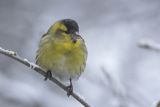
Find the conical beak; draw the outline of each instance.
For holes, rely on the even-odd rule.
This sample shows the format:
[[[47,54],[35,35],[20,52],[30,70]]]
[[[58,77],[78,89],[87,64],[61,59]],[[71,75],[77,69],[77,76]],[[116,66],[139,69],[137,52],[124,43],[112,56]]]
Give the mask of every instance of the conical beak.
[[[78,38],[77,33],[73,33],[71,38],[73,43],[76,43],[77,41],[77,36]]]
[[[77,36],[76,35],[72,37],[72,42],[75,43],[77,42]]]

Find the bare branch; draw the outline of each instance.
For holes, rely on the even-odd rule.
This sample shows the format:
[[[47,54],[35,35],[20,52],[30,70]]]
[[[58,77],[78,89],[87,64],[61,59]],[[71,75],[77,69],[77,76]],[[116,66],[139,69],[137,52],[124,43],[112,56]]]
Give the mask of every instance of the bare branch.
[[[12,51],[6,50],[0,47],[0,53],[13,59],[31,68],[35,71],[41,74],[41,75],[45,76],[45,74],[44,70],[37,65],[28,61],[27,59],[24,59],[17,55],[17,53]],[[74,98],[83,105],[85,106],[83,107],[92,107],[90,105],[81,98],[74,92],[73,93],[72,91],[71,96]],[[53,76],[51,79],[50,77],[50,81],[54,82],[56,84],[65,91],[68,92],[67,87],[55,78]]]
[[[138,44],[139,47],[146,49],[153,50],[159,52],[160,52],[160,44],[155,42],[155,41],[150,40],[148,39],[144,39],[146,40],[141,40]]]

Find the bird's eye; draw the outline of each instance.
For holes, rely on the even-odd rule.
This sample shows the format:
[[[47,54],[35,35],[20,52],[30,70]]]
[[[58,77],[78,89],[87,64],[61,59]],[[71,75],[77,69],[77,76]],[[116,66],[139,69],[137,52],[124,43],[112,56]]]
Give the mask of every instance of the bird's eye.
[[[79,35],[79,32],[75,32],[76,35]]]

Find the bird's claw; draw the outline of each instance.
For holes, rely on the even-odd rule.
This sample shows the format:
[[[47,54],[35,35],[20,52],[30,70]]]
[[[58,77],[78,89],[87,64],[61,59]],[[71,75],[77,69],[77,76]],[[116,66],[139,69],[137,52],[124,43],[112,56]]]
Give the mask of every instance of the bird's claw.
[[[47,79],[51,79],[52,78],[52,74],[51,71],[47,71],[44,79],[46,82]]]
[[[67,95],[68,97],[72,94],[73,90],[73,86],[71,85],[70,85],[66,87],[67,91]]]

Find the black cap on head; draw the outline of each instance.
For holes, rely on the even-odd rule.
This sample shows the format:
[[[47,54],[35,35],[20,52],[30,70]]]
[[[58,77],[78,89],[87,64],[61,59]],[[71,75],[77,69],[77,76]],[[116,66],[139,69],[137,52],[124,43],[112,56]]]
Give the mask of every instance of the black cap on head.
[[[67,33],[72,33],[79,32],[79,27],[76,21],[71,19],[65,19],[61,20],[63,22],[61,23],[65,23],[64,24],[67,28]]]

